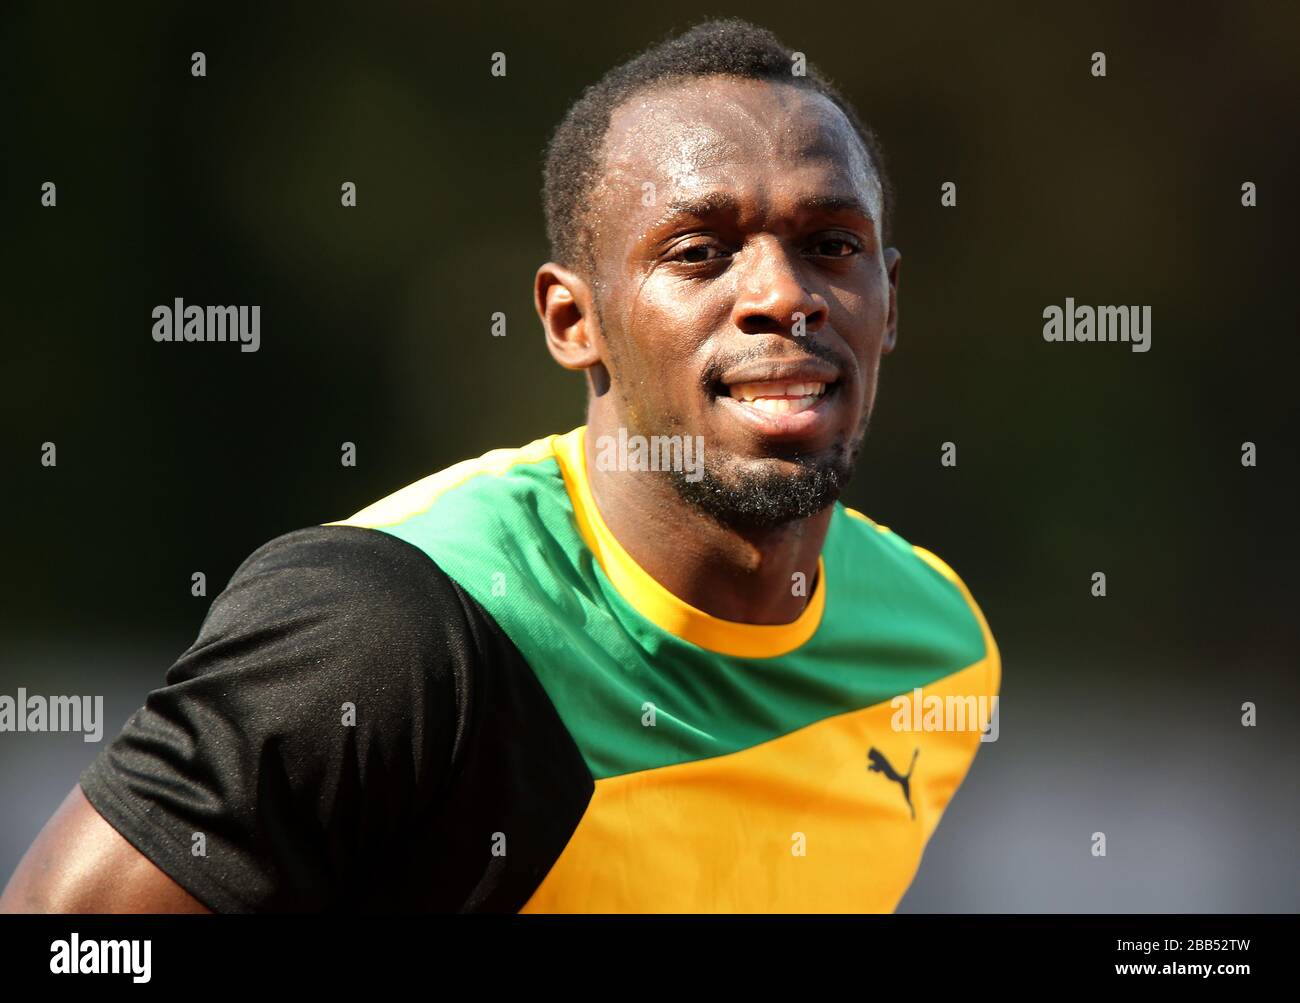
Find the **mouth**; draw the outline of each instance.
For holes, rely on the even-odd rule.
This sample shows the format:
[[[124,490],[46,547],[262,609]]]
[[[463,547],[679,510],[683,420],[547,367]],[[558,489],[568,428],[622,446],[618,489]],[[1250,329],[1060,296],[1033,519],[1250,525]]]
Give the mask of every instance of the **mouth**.
[[[819,360],[800,360],[794,363],[772,362],[725,373],[715,386],[715,400],[726,412],[742,422],[751,434],[774,439],[806,439],[820,436],[829,430],[841,381],[839,369]]]
[[[769,415],[785,415],[801,413],[815,407],[817,403],[827,392],[828,384],[820,381],[797,382],[773,381],[759,381],[733,384],[728,387],[729,397],[744,406]]]

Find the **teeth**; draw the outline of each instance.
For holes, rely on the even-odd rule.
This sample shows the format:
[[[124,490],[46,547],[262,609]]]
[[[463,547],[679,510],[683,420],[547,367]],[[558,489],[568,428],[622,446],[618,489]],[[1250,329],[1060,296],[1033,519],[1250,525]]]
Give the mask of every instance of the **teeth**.
[[[825,392],[825,384],[814,382],[790,382],[769,381],[763,382],[736,384],[729,388],[731,397],[744,403],[756,406],[762,405],[761,409],[768,411],[775,410],[768,405],[781,404],[804,405],[809,406]],[[805,406],[799,406],[794,410],[803,410]],[[787,413],[785,410],[773,413]]]
[[[782,397],[778,398],[764,397],[749,401],[741,402],[746,406],[771,414],[794,414],[816,406],[817,397],[803,396],[801,397]]]

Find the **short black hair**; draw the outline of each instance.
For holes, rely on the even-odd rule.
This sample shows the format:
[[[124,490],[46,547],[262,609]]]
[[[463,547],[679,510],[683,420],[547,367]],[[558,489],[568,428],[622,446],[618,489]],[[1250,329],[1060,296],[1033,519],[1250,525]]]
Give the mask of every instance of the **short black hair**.
[[[592,271],[594,267],[585,210],[603,171],[602,149],[613,111],[634,94],[660,82],[714,75],[784,82],[806,87],[828,98],[844,113],[864,145],[882,188],[882,240],[888,240],[888,223],[893,196],[877,138],[828,79],[807,62],[804,77],[792,74],[794,51],[783,45],[772,32],[738,18],[706,20],[678,35],[670,37],[606,73],[598,82],[588,87],[567,112],[546,147],[542,195],[552,259],[570,269]]]

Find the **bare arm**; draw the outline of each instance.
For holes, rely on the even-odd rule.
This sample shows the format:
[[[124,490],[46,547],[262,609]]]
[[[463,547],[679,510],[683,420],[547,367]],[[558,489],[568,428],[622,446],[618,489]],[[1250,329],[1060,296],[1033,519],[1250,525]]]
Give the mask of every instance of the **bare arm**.
[[[0,913],[207,913],[212,912],[136,849],[97,813],[79,788],[75,785],[24,855],[0,898]]]

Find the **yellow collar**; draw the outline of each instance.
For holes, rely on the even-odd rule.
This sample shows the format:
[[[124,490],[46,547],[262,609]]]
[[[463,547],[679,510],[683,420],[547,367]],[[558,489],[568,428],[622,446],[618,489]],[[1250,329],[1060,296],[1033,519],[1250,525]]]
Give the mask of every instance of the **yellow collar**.
[[[803,612],[792,623],[776,625],[751,624],[720,619],[690,605],[673,594],[636,563],[610,531],[595,502],[588,480],[584,444],[585,425],[553,438],[555,452],[582,536],[613,586],[634,609],[664,631],[709,651],[744,658],[768,658],[783,655],[803,645],[817,630],[824,612],[826,585],[824,559],[819,555],[817,580],[813,593]]]

